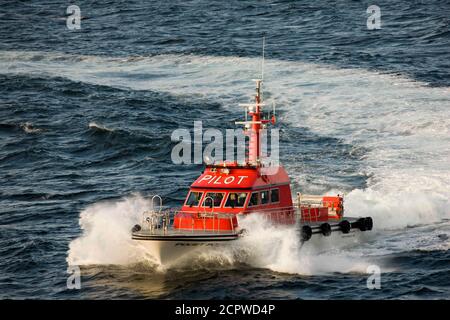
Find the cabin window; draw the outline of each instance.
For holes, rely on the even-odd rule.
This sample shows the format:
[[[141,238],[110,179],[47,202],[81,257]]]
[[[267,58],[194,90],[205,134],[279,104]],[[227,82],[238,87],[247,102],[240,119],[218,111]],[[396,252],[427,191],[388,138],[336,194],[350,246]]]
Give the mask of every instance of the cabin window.
[[[269,191],[262,191],[260,192],[261,196],[261,204],[267,204],[269,201]]]
[[[220,207],[221,205],[221,203],[224,196],[224,193],[215,193],[207,192],[206,195],[202,205],[204,207],[215,207],[213,208]]]
[[[250,198],[248,206],[254,206],[258,205],[258,192],[255,192],[251,194],[251,198]]]
[[[244,207],[247,197],[247,193],[229,193],[225,206],[226,207],[236,208],[236,207],[240,208]]]
[[[192,207],[193,206],[198,206],[199,204],[199,202],[203,194],[203,192],[190,192],[190,193],[186,201],[185,205],[188,206]]]
[[[274,203],[279,202],[279,189],[272,189],[271,192],[271,202]]]

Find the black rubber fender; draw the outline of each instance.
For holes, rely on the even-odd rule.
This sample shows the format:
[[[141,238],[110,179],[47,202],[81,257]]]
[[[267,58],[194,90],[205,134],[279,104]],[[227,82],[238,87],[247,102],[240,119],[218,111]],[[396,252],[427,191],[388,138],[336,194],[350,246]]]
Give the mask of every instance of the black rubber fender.
[[[368,231],[372,230],[373,226],[373,219],[370,217],[366,217],[364,220],[365,227],[367,231]]]
[[[359,228],[360,231],[366,231],[366,227],[365,218],[359,218],[356,223],[356,227]]]
[[[301,229],[301,240],[304,241],[308,241],[312,236],[312,228],[310,226],[306,225],[303,225]]]
[[[141,230],[141,226],[137,224],[135,225],[134,225],[131,231],[133,232],[137,232]]]
[[[329,223],[324,223],[320,225],[320,229],[322,233],[324,236],[328,236],[331,235],[332,229],[331,231],[331,227]]]
[[[339,226],[341,231],[343,232],[341,233],[348,234],[350,232],[351,226],[350,222],[347,220],[341,220],[343,221],[339,222]]]

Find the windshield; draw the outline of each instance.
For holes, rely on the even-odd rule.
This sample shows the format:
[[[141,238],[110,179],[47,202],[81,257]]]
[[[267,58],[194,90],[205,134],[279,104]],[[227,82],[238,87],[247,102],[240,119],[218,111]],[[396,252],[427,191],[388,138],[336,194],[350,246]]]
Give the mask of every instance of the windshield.
[[[248,206],[254,206],[258,205],[258,192],[254,192],[253,194],[252,192],[251,198],[250,198]]]
[[[225,206],[226,207],[233,207],[231,208],[240,207],[240,208],[244,207],[246,201],[247,195],[247,193],[229,193]]]
[[[262,191],[261,194],[261,204],[267,204],[269,200],[269,191]]]
[[[203,192],[190,192],[190,193],[186,201],[186,205],[189,206],[198,206],[199,204],[199,202],[202,196]]]
[[[208,192],[210,193],[206,193],[206,195],[202,205],[204,207],[220,207],[222,200],[224,196],[224,193],[212,193]]]

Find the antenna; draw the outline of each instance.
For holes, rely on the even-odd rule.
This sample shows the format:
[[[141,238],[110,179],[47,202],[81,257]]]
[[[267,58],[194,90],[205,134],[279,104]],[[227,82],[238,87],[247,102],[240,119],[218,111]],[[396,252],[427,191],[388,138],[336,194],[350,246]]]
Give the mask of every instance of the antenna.
[[[262,57],[261,74],[261,80],[265,79],[264,78],[264,63],[265,47],[265,35],[263,35],[262,52]]]

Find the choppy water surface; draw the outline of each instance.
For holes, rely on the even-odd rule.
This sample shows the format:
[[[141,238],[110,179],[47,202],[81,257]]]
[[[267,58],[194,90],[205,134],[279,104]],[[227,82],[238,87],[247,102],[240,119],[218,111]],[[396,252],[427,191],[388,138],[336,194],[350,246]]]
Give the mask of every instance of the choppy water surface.
[[[80,31],[68,31],[64,20],[67,3],[59,1],[21,2],[4,0],[0,14],[0,297],[6,298],[258,298],[345,299],[402,298],[448,299],[450,295],[450,65],[450,5],[438,1],[377,3],[382,12],[382,29],[369,31],[366,26],[368,3],[362,2],[234,1],[182,1],[158,2],[137,0],[133,1],[78,1],[83,18]],[[237,248],[202,255],[190,263],[167,269],[156,266],[129,241],[129,229],[149,205],[150,194],[162,194],[167,206],[177,206],[202,167],[171,164],[171,131],[179,127],[192,128],[194,120],[203,120],[203,128],[229,129],[242,112],[236,103],[250,100],[254,84],[249,80],[259,76],[261,33],[266,32],[265,96],[278,102],[282,161],[291,175],[294,192],[345,192],[347,214],[373,216],[376,227],[372,233],[343,247],[331,239],[326,248],[301,247],[295,231],[271,227],[258,220],[244,222],[253,233]],[[67,263],[82,265],[82,290],[66,290]],[[367,266],[377,264],[382,270],[382,290],[367,290]]]

